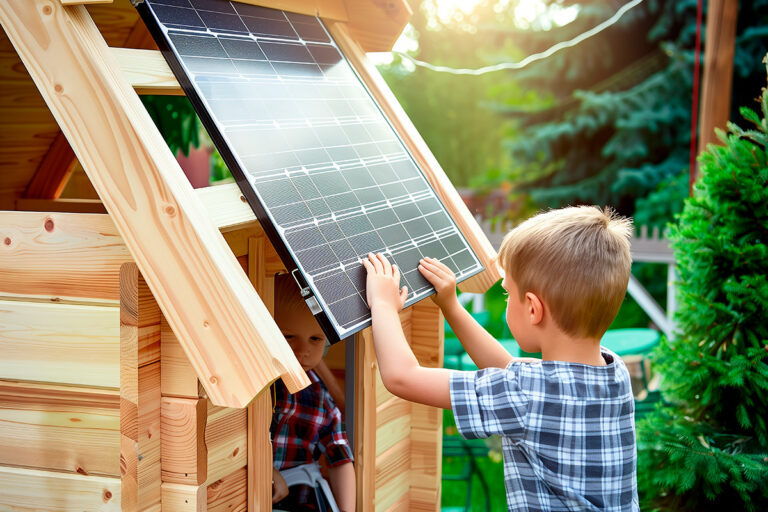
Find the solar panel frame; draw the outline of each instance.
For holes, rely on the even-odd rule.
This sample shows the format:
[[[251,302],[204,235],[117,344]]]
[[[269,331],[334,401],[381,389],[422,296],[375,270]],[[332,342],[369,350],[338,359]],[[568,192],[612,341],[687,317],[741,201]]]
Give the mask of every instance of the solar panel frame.
[[[310,308],[332,344],[370,325],[370,317],[365,300],[365,277],[359,256],[377,247],[376,237],[383,242],[409,282],[422,283],[420,289],[410,291],[406,307],[435,292],[418,273],[419,243],[443,245],[442,251],[450,256],[446,237],[441,239],[435,232],[451,233],[453,245],[459,240],[461,244],[455,254],[465,254],[468,271],[456,268],[460,282],[482,271],[483,267],[408,150],[406,145],[368,90],[365,84],[318,18],[223,0],[144,0],[136,7],[157,44],[281,259],[302,289]],[[349,70],[365,98],[353,103],[343,93],[340,97],[358,120],[373,106],[376,113],[384,122],[399,148],[416,171],[426,189],[417,189],[416,178],[400,179],[414,170],[395,167],[401,162],[384,159],[376,165],[376,143],[367,127],[368,138],[336,121],[342,130],[311,131],[317,140],[305,141],[301,150],[292,150],[288,156],[270,152],[270,158],[301,159],[300,168],[285,167],[285,174],[291,187],[280,187],[278,180],[260,181],[257,189],[255,172],[249,173],[244,158],[232,149],[234,133],[228,134],[216,115],[195,77],[196,57],[183,57],[177,47],[204,42],[194,29],[208,31],[215,27],[215,41],[228,48],[229,61],[216,63],[234,76],[268,72],[259,62],[281,66],[286,77],[305,72],[296,61],[309,56],[321,69],[336,56]],[[344,145],[329,145],[343,134],[360,163],[367,159],[364,173],[340,163],[346,161],[331,157],[335,167],[321,173],[306,170],[319,158],[318,151],[338,150],[339,155],[346,156]],[[226,115],[243,116],[243,121],[276,122],[270,109],[273,105],[265,104],[263,109],[234,109]],[[302,210],[303,222],[313,218],[315,227],[288,226],[286,222]],[[317,278],[311,272],[340,264],[340,272]],[[182,16],[183,24],[162,22],[160,17],[173,16],[173,9]],[[349,312],[361,314],[345,324],[338,318]],[[432,202],[430,210],[422,210],[416,197]],[[380,196],[386,199],[385,206],[373,207],[371,200]],[[258,43],[258,49],[237,31],[243,29]],[[306,198],[299,189],[311,191],[310,186],[318,193],[316,198]],[[193,9],[194,15],[184,10],[193,4],[218,10]],[[396,197],[409,197],[412,203],[392,201]],[[330,214],[333,224],[317,223]],[[301,256],[303,250],[308,254],[317,268],[309,266],[310,258]],[[300,201],[289,201],[294,188]],[[368,195],[368,203],[358,198],[358,192]],[[346,215],[344,210],[357,208],[356,215]],[[245,55],[247,60],[237,60],[229,51],[236,55]],[[296,136],[307,136],[306,131],[296,130]],[[198,46],[201,60],[207,50]],[[349,180],[365,187],[354,189]],[[241,14],[258,12],[259,18]],[[326,243],[318,245],[318,232]],[[284,108],[298,108],[285,102]],[[311,106],[323,111],[323,104]],[[342,181],[350,190],[338,186]],[[268,186],[276,187],[267,194]],[[333,197],[333,210],[328,202]],[[268,89],[259,92],[270,94]]]

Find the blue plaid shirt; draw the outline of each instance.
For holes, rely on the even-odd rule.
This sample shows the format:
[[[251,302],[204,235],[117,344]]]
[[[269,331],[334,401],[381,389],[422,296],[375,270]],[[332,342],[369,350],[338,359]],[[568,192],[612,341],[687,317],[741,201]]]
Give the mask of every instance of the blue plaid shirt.
[[[603,347],[602,353],[607,365],[602,367],[558,361],[544,361],[533,363],[512,362],[505,368],[488,368],[475,372],[453,372],[450,380],[451,402],[459,432],[466,438],[484,438],[496,433],[502,436],[506,493],[509,510],[542,511],[574,511],[578,510],[637,511],[636,454],[633,399],[628,371],[620,358]]]

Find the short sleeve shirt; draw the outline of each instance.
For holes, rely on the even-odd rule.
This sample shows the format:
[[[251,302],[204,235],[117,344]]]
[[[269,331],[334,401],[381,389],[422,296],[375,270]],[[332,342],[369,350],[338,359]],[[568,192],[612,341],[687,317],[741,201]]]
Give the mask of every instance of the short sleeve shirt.
[[[274,412],[271,427],[273,447],[273,464],[276,469],[281,470],[316,461],[324,452],[330,466],[335,467],[353,460],[352,450],[348,441],[340,412],[327,389],[314,371],[309,371],[310,386],[292,395],[279,379],[275,384]]]
[[[512,362],[505,368],[489,368],[474,372],[453,372],[450,381],[451,402],[458,430],[466,438],[484,438],[494,434],[502,435],[506,493],[509,510],[544,511],[637,511],[636,456],[633,398],[628,371],[620,358],[605,348],[600,348],[607,366],[594,366],[560,361]]]

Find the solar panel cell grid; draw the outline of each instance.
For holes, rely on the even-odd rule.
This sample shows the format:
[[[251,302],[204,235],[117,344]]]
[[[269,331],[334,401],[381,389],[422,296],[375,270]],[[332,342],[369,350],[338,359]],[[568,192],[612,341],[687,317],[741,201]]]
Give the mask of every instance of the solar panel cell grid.
[[[325,312],[317,317],[332,341],[346,337],[371,323],[365,299],[365,273],[360,260],[369,252],[385,252],[403,271],[403,284],[409,287],[408,305],[434,292],[416,269],[422,256],[440,257],[462,280],[483,269],[396,134],[317,18],[222,0],[145,0],[138,8],[181,83],[278,251],[290,259],[285,265],[299,269]]]

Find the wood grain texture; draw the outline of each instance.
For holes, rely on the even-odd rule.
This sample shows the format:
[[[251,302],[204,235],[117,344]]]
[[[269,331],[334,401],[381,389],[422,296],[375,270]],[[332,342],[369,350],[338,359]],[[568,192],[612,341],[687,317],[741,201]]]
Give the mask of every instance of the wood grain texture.
[[[375,510],[387,510],[395,503],[404,497],[408,497],[411,485],[410,459],[411,443],[410,438],[405,438],[380,455],[376,457],[375,486],[376,484]]]
[[[412,475],[409,507],[413,509],[438,511],[440,504],[442,464],[442,409],[414,403],[411,408],[411,449],[410,470]],[[421,366],[438,368],[443,366],[444,322],[442,313],[437,305],[428,299],[414,304],[410,309],[410,319],[409,342]]]
[[[459,287],[463,291],[483,293],[501,277],[495,262],[496,252],[422,138],[376,68],[367,59],[363,50],[350,33],[348,27],[343,23],[332,23],[328,25],[332,36],[357,72],[413,156],[429,182],[486,269],[485,271],[461,283]]]
[[[112,55],[116,58],[125,78],[135,90],[139,94],[174,95],[184,95],[184,92],[170,69],[166,61],[158,50],[147,50],[127,48],[111,48]]]
[[[721,144],[715,133],[716,127],[725,130],[730,116],[735,45],[735,36],[738,17],[739,0],[710,0],[707,5],[704,66],[702,81],[702,91],[700,103],[700,119],[698,153],[705,151],[708,144]]]
[[[238,186],[234,183],[229,183],[208,187],[195,189],[195,193],[206,209],[212,222],[223,232],[231,231],[252,225],[258,226],[258,222],[252,209],[243,196]]]
[[[285,374],[292,392],[309,383],[301,367],[289,358],[291,351],[218,231],[212,223],[140,101],[119,70],[119,66],[84,7],[64,7],[41,0],[11,0],[0,4],[0,20],[104,203],[179,339],[214,403],[243,407],[277,376]]]
[[[189,485],[163,482],[161,486],[162,506],[164,510],[169,510],[175,512],[206,512],[207,508],[207,490],[205,485]]]
[[[73,199],[69,198],[63,199],[44,199],[20,198],[16,200],[16,209],[20,211],[55,212],[86,213],[98,213],[103,214],[107,213],[106,209],[101,201],[97,199]]]
[[[63,133],[59,132],[39,165],[24,194],[28,198],[55,199],[59,197],[73,169],[75,162],[75,155]],[[42,112],[47,116],[51,115],[44,110],[37,110]],[[29,115],[23,116],[28,119]]]
[[[87,214],[22,212],[0,211],[0,294],[8,296],[34,296],[45,298],[88,300],[101,302],[112,301],[117,304],[119,300],[119,266],[131,259],[128,250],[110,218],[105,215]]]
[[[161,392],[164,397],[175,397],[198,398],[199,382],[197,376],[176,336],[163,316],[161,320]]]
[[[79,510],[110,512],[120,512],[121,490],[120,479],[111,477],[88,476],[0,466],[0,511],[68,512]]]
[[[121,443],[120,461],[122,493],[122,508],[127,511],[152,509],[160,506],[161,458],[160,327],[160,310],[135,263],[126,263],[120,269],[120,421]]]
[[[119,477],[120,435],[119,395],[116,390],[95,389],[39,384],[0,381],[0,464],[52,470],[83,475],[93,474]]]
[[[390,51],[413,14],[407,0],[345,0],[344,3],[348,17],[347,25],[351,36],[365,52],[385,52]]]
[[[169,482],[197,486],[203,484],[207,479],[207,448],[205,442],[205,435],[207,416],[207,401],[203,399],[198,399],[167,397],[161,397],[161,469],[163,482]]]
[[[376,409],[376,456],[380,455],[404,439],[410,436],[412,420],[411,415],[411,403],[393,396]]]
[[[248,459],[248,430],[247,409],[239,409],[219,407],[209,404],[207,422],[205,430],[205,444],[208,450],[207,475],[206,484],[212,483],[247,465]]]
[[[364,511],[373,510],[376,491],[376,408],[375,381],[378,373],[370,326],[355,335],[356,350],[355,355],[355,434],[353,447],[357,480],[357,499],[356,510]]]
[[[119,388],[119,309],[115,306],[105,306],[0,300],[0,379],[10,379],[114,388]]]
[[[243,512],[257,510],[257,509],[248,508],[246,492],[247,490],[247,471],[244,467],[209,485],[207,489],[207,506],[209,512]],[[267,510],[271,510],[271,498]],[[269,477],[271,480],[271,472]]]
[[[273,459],[270,428],[272,417],[272,403],[271,388],[265,388],[248,407],[247,464],[248,473],[247,484],[248,510],[266,512],[271,511],[272,479],[272,469]],[[249,238],[248,266],[247,264],[249,278],[271,315],[274,315],[274,273],[269,273],[267,259],[271,246],[264,235]]]

